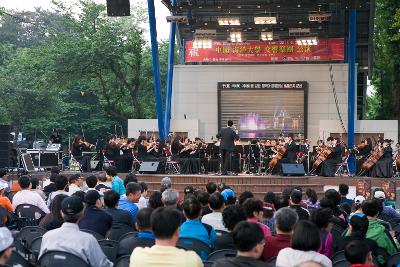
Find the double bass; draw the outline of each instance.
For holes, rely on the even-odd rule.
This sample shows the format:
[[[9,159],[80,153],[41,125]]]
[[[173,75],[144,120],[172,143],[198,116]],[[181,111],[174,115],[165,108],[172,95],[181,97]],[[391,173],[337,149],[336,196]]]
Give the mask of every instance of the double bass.
[[[275,156],[270,160],[269,164],[268,164],[271,169],[275,167],[278,163],[279,160],[283,158],[283,157],[287,151],[287,148],[284,146],[282,146],[277,152]]]
[[[313,173],[314,172],[315,172],[322,163],[329,158],[329,157],[333,152],[332,148],[328,146],[324,146],[321,151],[316,157],[311,169]]]
[[[361,166],[361,169],[364,171],[370,171],[373,167],[379,160],[384,154],[384,149],[376,149],[367,159]]]

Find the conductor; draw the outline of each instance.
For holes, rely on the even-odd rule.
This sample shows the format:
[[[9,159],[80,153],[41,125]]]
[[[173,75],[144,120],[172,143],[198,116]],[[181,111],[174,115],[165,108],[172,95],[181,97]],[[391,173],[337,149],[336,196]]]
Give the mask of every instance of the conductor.
[[[221,175],[228,175],[228,168],[230,172],[231,153],[234,151],[234,145],[235,147],[234,141],[239,139],[239,137],[233,128],[233,122],[232,120],[228,120],[227,125],[227,127],[221,129],[219,133],[218,133],[216,137],[220,139],[220,143],[221,163]]]

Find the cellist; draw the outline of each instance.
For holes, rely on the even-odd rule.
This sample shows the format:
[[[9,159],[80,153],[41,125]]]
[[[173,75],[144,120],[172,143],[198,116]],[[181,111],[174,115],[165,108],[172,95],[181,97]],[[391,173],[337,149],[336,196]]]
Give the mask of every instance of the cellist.
[[[383,151],[383,155],[373,167],[370,174],[371,177],[390,178],[393,176],[393,150],[391,146],[390,145],[390,140],[386,139],[382,141],[380,141],[380,145],[379,150]]]
[[[293,133],[289,133],[285,140],[284,146],[286,151],[285,152],[283,155],[283,156],[278,162],[278,164],[277,169],[278,173],[282,174],[282,163],[296,163],[297,155],[296,157],[296,153],[297,147],[296,149],[296,144],[294,141],[294,137]]]
[[[371,153],[372,149],[372,142],[370,138],[366,138],[366,139],[361,141],[360,145],[357,146],[356,151],[356,160],[357,172],[358,174],[361,170],[361,165],[364,163]]]
[[[322,163],[319,175],[322,176],[329,177],[333,177],[335,176],[336,166],[337,164],[342,162],[343,147],[341,145],[340,138],[336,137],[337,138],[328,137],[327,142],[327,146],[328,146],[332,149],[332,153],[331,153],[329,158]]]

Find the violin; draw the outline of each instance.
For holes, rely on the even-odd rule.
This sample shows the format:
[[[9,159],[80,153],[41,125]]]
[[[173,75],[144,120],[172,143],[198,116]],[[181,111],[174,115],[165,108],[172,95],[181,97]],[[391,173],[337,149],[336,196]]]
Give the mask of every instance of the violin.
[[[79,143],[80,144],[82,144],[89,148],[92,148],[96,146],[92,144],[91,144],[88,142],[80,140]]]

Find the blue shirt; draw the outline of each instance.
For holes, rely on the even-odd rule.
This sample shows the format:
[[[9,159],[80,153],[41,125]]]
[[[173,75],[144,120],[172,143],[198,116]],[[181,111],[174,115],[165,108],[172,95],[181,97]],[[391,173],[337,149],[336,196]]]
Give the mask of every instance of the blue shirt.
[[[208,245],[211,248],[213,248],[215,243],[216,237],[216,233],[213,227],[209,235],[208,232],[204,225],[203,225],[199,219],[192,220],[188,219],[187,221],[183,223],[180,227],[180,233],[179,237],[182,238],[193,238],[201,241]]]
[[[396,219],[400,219],[400,215],[396,210],[389,206],[385,206],[382,202],[383,208],[383,209],[380,215],[381,216],[385,217],[385,220]]]
[[[122,179],[117,176],[115,176],[112,181],[112,190],[114,190],[116,192],[121,196],[125,194],[126,194],[126,190]]]
[[[126,196],[121,196],[118,204],[117,209],[119,209],[124,210],[129,212],[134,222],[136,221],[136,216],[139,209],[137,205],[128,199],[127,200]]]

